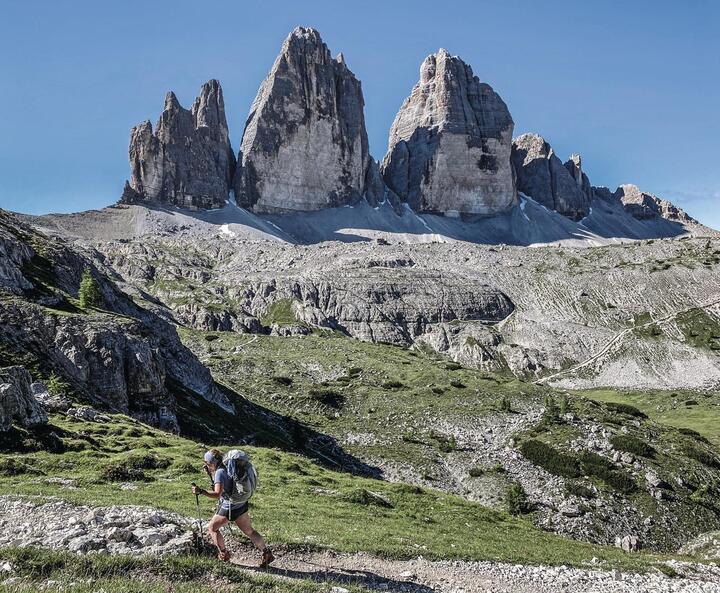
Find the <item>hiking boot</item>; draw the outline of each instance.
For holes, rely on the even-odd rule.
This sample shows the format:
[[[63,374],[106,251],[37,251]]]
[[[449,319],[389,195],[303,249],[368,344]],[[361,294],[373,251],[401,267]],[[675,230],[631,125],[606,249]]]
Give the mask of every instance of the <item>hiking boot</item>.
[[[266,547],[262,553],[262,558],[259,567],[264,568],[268,567],[275,559],[275,558],[270,548]]]
[[[220,561],[227,562],[229,561],[231,556],[229,551],[225,550],[220,550],[217,556]]]

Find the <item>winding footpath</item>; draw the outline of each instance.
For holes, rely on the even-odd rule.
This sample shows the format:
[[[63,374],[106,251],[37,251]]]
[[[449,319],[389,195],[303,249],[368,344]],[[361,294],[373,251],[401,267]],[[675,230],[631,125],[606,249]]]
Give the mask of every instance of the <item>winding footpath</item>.
[[[651,320],[639,325],[634,325],[621,331],[610,340],[597,352],[576,365],[541,378],[533,382],[536,384],[545,384],[559,377],[565,376],[574,373],[595,363],[611,351],[614,346],[621,342],[624,337],[636,330],[656,324],[661,324],[674,319],[679,315],[695,309],[706,309],[720,304],[720,298],[713,301],[698,305],[677,310],[668,315],[661,318]]]

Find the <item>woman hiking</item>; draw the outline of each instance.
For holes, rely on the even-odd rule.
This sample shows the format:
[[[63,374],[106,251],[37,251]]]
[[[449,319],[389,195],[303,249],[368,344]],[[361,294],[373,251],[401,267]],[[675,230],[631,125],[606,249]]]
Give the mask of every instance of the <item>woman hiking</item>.
[[[231,553],[226,549],[224,538],[220,529],[232,520],[262,554],[259,566],[264,569],[275,559],[264,539],[252,526],[248,512],[249,500],[253,493],[256,481],[256,474],[246,455],[240,451],[229,451],[224,461],[223,454],[217,448],[204,453],[204,468],[213,481],[213,491],[208,491],[196,486],[191,487],[193,494],[207,496],[208,498],[219,499],[218,507],[208,526],[209,535],[218,549],[218,558],[222,561],[228,561]],[[235,479],[229,470],[225,462],[232,464]],[[240,485],[236,479],[241,473]],[[240,468],[239,473],[234,467]]]

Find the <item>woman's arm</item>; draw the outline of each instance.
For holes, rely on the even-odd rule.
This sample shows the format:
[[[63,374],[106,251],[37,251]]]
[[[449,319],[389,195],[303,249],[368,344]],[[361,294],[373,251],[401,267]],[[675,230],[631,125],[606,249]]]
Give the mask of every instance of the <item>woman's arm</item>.
[[[195,485],[192,490],[194,494],[201,494],[209,498],[216,499],[220,498],[223,491],[223,487],[222,482],[218,482],[214,484],[214,490],[205,490]]]

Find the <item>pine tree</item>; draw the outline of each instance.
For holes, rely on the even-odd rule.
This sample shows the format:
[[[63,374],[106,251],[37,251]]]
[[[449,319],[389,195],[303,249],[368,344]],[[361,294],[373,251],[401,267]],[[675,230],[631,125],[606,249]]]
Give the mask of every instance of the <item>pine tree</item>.
[[[100,293],[98,285],[91,273],[89,267],[85,267],[83,271],[78,294],[81,307],[85,308],[95,306],[100,302]]]

